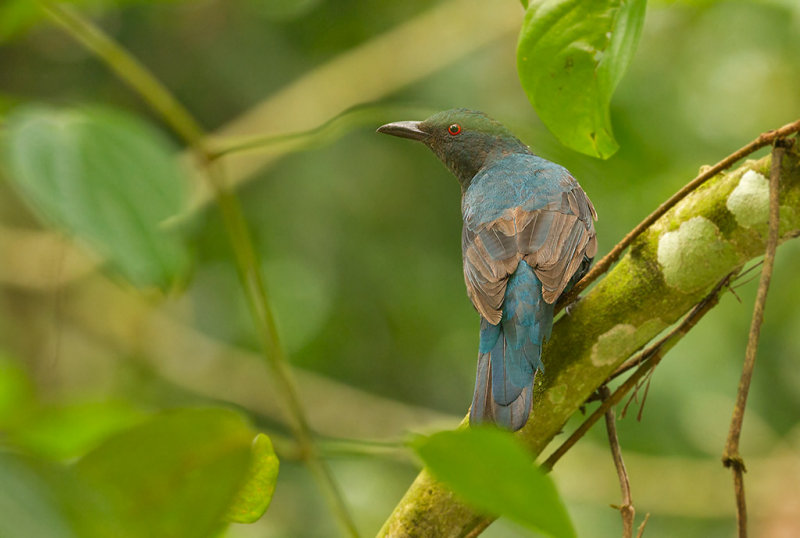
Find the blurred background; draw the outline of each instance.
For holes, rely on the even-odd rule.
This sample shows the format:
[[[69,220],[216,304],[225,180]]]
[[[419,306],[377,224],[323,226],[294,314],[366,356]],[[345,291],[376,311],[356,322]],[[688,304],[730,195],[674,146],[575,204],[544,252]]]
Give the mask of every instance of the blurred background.
[[[304,0],[126,2],[121,8],[100,10],[97,21],[156,74],[219,140],[245,135],[299,132],[320,125],[353,105],[379,102],[310,138],[232,156],[225,162],[255,235],[279,327],[312,421],[364,535],[374,535],[415,476],[419,466],[401,446],[409,434],[455,426],[469,407],[474,376],[479,321],[466,296],[461,271],[459,187],[453,177],[423,146],[374,134],[381,122],[422,118],[432,111],[460,106],[482,110],[506,124],[537,153],[569,168],[595,203],[601,256],[657,205],[694,176],[701,165],[712,164],[767,130],[800,117],[800,4],[792,0],[652,1],[638,51],[612,103],[612,118],[621,150],[605,163],[564,149],[541,125],[518,84],[515,49],[523,12],[519,2]],[[0,439],[45,458],[71,462],[107,435],[155,411],[180,406],[215,405],[239,408],[274,440],[283,464],[272,506],[258,524],[230,526],[226,537],[338,535],[335,523],[308,472],[293,460],[296,451],[272,390],[220,218],[202,187],[194,187],[191,217],[183,224],[194,262],[185,283],[168,294],[134,289],[87,249],[43,224],[6,180],[0,185],[0,428],[36,407],[38,416],[26,429]],[[735,532],[735,514],[730,472],[719,463],[744,355],[756,281],[731,293],[671,352],[654,374],[641,423],[632,412],[617,424],[638,515],[651,514],[644,536],[727,537]],[[800,536],[800,318],[799,241],[780,247],[743,433],[746,482],[754,537]],[[172,136],[142,101],[101,64],[60,30],[45,23],[7,29],[0,23],[0,119],[24,104],[104,104],[140,116]],[[554,475],[581,536],[612,536],[620,533],[618,485],[602,427],[597,427],[555,467]],[[502,520],[485,532],[494,538],[531,535]]]

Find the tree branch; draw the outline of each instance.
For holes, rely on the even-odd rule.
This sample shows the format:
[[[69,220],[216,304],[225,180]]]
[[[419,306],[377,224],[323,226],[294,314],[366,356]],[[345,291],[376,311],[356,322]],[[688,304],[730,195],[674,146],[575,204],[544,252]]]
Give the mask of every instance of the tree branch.
[[[754,140],[710,167],[703,169],[701,173],[662,204],[642,221],[632,230],[607,254],[567,293],[559,301],[559,305],[568,305],[575,301],[579,294],[600,276],[609,270],[612,264],[616,262],[624,251],[648,228],[652,225],[671,208],[707,181],[757,150],[770,144],[777,140],[785,138],[800,131],[800,119],[776,129],[765,132]]]
[[[649,519],[651,513],[647,513],[644,519],[638,528],[636,538],[642,538],[645,527]]]
[[[633,538],[633,533],[635,517],[635,510],[632,499],[629,479],[622,456],[616,429],[614,409],[610,407],[605,413],[605,420],[609,443],[613,459],[618,475],[622,497],[622,503],[619,507],[623,523],[623,538]],[[599,389],[602,401],[608,399],[610,395],[610,391],[605,384]]]
[[[612,394],[605,398],[601,397],[602,403],[545,461],[541,466],[543,470],[547,471],[551,470],[557,461],[588,432],[591,427],[615,405],[619,403],[628,392],[638,386],[641,381],[656,367],[666,353],[702,319],[718,302],[722,292],[729,283],[735,273],[731,273],[721,280],[707,296],[701,300],[683,320],[666,335],[633,358],[625,363],[639,365],[638,369],[621,384]],[[609,379],[615,377],[616,371]]]
[[[752,221],[754,212],[766,222],[768,192],[762,188],[770,163],[769,156],[757,161],[749,161],[733,172],[716,176],[677,204],[640,235],[623,258],[573,309],[570,316],[563,316],[555,323],[551,338],[544,351],[545,372],[538,378],[534,396],[533,417],[518,435],[532,453],[539,454],[560,431],[567,420],[586,400],[626,359],[697,304],[724,277],[764,251],[766,228]],[[452,494],[423,470],[409,489],[381,530],[381,536],[463,536],[486,524],[486,519],[454,498]],[[796,210],[785,212],[781,220],[782,240],[800,234],[800,160],[796,151],[788,151],[783,168],[782,203]]]
[[[744,363],[738,389],[737,396],[727,440],[722,459],[724,466],[732,469],[737,510],[737,519],[738,537],[747,538],[747,517],[743,475],[746,470],[743,460],[739,453],[739,444],[743,419],[755,362],[767,295],[774,266],[774,260],[779,238],[780,214],[780,189],[781,167],[786,145],[783,140],[776,140],[773,148],[769,189],[769,212],[768,235],[765,255],[750,328]]]

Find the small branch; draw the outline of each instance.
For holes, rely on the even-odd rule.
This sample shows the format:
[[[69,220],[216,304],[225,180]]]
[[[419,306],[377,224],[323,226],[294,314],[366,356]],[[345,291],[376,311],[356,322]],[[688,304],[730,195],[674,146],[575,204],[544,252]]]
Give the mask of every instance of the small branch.
[[[792,134],[800,131],[800,119],[776,129],[765,132],[748,144],[702,172],[662,204],[642,221],[632,230],[581,279],[571,290],[560,298],[557,306],[557,310],[575,301],[579,294],[601,275],[605,273],[620,257],[625,250],[639,236],[669,210],[685,197],[704,183],[741,159],[760,149]]]
[[[348,108],[313,128],[301,131],[277,134],[265,134],[215,141],[208,153],[208,159],[212,161],[231,154],[248,151],[267,151],[274,150],[287,151],[279,148],[292,143],[291,150],[298,150],[322,144],[347,129],[363,125],[374,125],[378,120],[391,116],[390,112],[395,112],[399,115],[412,115],[419,114],[422,109],[418,107],[376,103],[361,103]],[[423,113],[432,111],[426,109]]]
[[[642,538],[645,527],[650,517],[650,513],[647,513],[644,519],[638,528],[636,538]]]
[[[580,438],[614,405],[620,402],[626,393],[636,386],[640,379],[650,371],[659,362],[663,352],[660,346],[667,342],[663,340],[649,349],[647,358],[643,359],[640,367],[621,385],[577,428],[573,434],[558,447],[541,465],[541,469],[546,472],[550,471],[558,460],[577,443]],[[679,340],[676,334],[669,334]]]
[[[743,461],[740,456],[732,457],[727,457],[723,456],[723,464],[732,469],[733,481],[737,515],[737,536],[740,538],[747,538],[747,521],[746,498],[744,484],[743,474],[746,470]]]
[[[552,469],[555,464],[612,406],[620,402],[626,393],[636,386],[643,377],[658,364],[665,353],[670,349],[699,322],[702,317],[716,305],[722,291],[736,273],[730,273],[717,284],[709,294],[700,301],[680,323],[661,339],[640,353],[633,361],[640,365],[636,371],[629,377],[577,428],[574,433],[554,451],[541,466],[542,470],[546,472]]]
[[[769,211],[769,227],[765,255],[750,328],[744,363],[738,389],[737,396],[727,440],[722,457],[723,465],[732,469],[737,509],[737,519],[738,537],[747,538],[747,517],[743,475],[746,470],[743,460],[739,453],[739,444],[745,408],[753,372],[768,291],[774,266],[774,259],[779,237],[780,209],[779,193],[781,168],[786,142],[777,139],[773,148],[770,178]]]
[[[468,534],[466,534],[464,538],[476,538],[486,530],[493,521],[493,519],[484,519],[478,523]]]
[[[652,380],[653,370],[652,368],[646,375],[635,387],[633,393],[623,408],[620,417],[625,418],[629,407],[634,401],[639,403],[639,409],[637,413],[636,420],[641,421],[643,411],[649,390],[650,384]],[[639,400],[638,393],[642,386],[644,386],[644,390],[640,403]]]
[[[609,408],[605,413],[605,421],[612,455],[619,479],[622,497],[622,503],[619,507],[623,523],[623,538],[633,538],[633,529],[635,518],[635,510],[631,496],[629,479],[625,465],[622,456],[615,423],[615,414],[613,408]],[[610,392],[607,386],[603,385],[599,390],[601,399],[606,401],[610,396]]]
[[[264,349],[264,356],[277,381],[276,386],[291,418],[290,425],[299,447],[300,457],[306,464],[322,490],[330,506],[346,533],[354,537],[358,536],[357,529],[345,503],[343,495],[328,465],[319,455],[308,420],[293,377],[289,368],[289,363],[280,341],[257,256],[247,223],[237,197],[227,188],[221,163],[208,162],[206,168],[235,256],[239,276]]]

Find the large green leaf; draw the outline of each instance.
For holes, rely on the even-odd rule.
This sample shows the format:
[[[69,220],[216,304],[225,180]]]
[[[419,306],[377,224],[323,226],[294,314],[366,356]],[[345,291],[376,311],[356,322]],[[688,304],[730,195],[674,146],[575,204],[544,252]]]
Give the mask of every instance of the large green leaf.
[[[114,536],[202,537],[211,535],[221,528],[223,519],[248,472],[251,460],[252,431],[238,414],[224,409],[175,410],[161,414],[142,424],[110,438],[75,465],[75,476],[94,492],[103,512],[108,514],[107,522],[125,530],[113,529]],[[100,536],[113,530],[96,527],[91,534]]]
[[[611,126],[609,106],[614,91],[631,60],[636,49],[644,20],[646,0],[530,0],[518,43],[517,58],[518,72],[523,88],[542,121],[564,145],[583,153],[608,159],[618,148]]]
[[[531,456],[510,433],[489,427],[482,427],[436,433],[429,437],[421,437],[414,442],[414,448],[433,474],[467,502],[486,512],[506,517],[535,530],[560,538],[574,537],[575,533],[565,508],[551,479],[534,466]]]
[[[8,120],[7,151],[11,179],[25,198],[44,218],[89,244],[135,284],[167,287],[183,274],[188,264],[188,250],[172,231],[165,229],[164,223],[183,209],[186,196],[185,176],[175,160],[172,147],[164,136],[144,122],[127,114],[109,109],[58,110],[41,107],[25,107],[13,113]]]
[[[246,481],[241,487],[227,513],[226,517],[228,521],[240,523],[251,523],[257,521],[267,509],[271,501],[274,491],[279,469],[279,462],[270,439],[265,434],[258,434],[252,443],[252,460]]]

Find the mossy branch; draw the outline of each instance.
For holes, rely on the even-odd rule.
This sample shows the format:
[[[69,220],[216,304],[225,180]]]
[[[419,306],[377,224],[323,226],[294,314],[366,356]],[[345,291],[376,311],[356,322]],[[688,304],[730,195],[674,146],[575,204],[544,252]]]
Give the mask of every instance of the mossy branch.
[[[767,235],[770,157],[755,161],[748,161],[732,172],[716,176],[672,208],[641,235],[614,269],[573,308],[569,316],[562,316],[554,326],[552,336],[544,351],[545,373],[537,377],[533,408],[533,418],[518,435],[534,455],[540,454],[570,417],[622,362],[689,311],[725,276],[764,252]],[[379,532],[380,536],[465,536],[486,525],[486,518],[457,500],[452,493],[423,470]],[[800,235],[800,153],[795,149],[786,153],[782,171],[780,241]]]
[[[669,210],[707,181],[757,150],[770,144],[800,131],[800,119],[776,129],[763,133],[757,138],[712,166],[703,168],[696,177],[658,207],[632,230],[599,261],[592,268],[588,274],[560,299],[559,304],[564,305],[572,303],[578,295],[612,266],[632,243],[647,229],[651,226]]]

